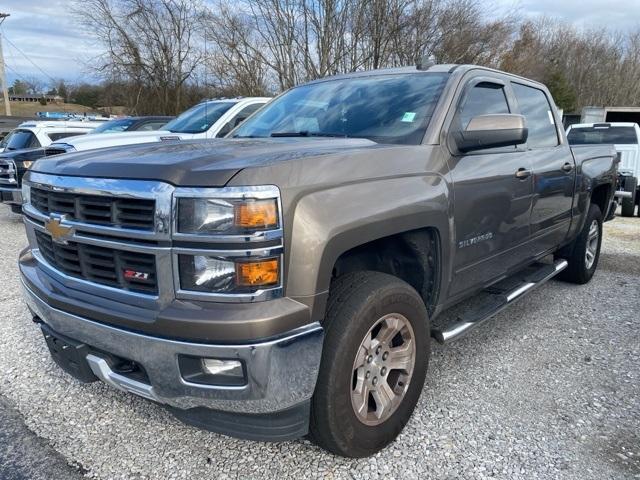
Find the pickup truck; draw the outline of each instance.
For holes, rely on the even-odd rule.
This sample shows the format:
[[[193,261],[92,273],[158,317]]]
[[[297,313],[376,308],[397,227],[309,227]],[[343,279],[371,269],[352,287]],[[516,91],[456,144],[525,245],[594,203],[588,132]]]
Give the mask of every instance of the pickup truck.
[[[83,382],[100,381],[167,406],[179,419],[206,429],[246,439],[283,441],[309,434],[317,444],[341,456],[361,457],[373,454],[392,442],[408,421],[424,387],[431,341],[452,342],[555,276],[581,285],[591,280],[598,264],[604,218],[611,206],[618,165],[612,147],[569,147],[551,96],[542,84],[488,68],[459,65],[430,65],[364,72],[320,79],[288,90],[222,139],[121,147],[41,159],[25,175],[23,213],[29,245],[18,258],[24,297],[57,365]],[[441,325],[443,311],[473,296],[474,308]]]
[[[82,135],[103,124],[100,122],[78,121],[28,121],[22,123],[15,129],[5,136],[0,143],[0,152],[19,150],[23,149],[45,147],[56,141],[66,137]]]
[[[53,155],[115,146],[151,143],[162,141],[219,138],[223,137],[271,99],[267,97],[239,97],[204,101],[187,110],[158,130],[148,131],[114,133],[108,136],[75,137],[52,143],[46,150],[46,155]]]
[[[578,124],[572,124],[566,131],[570,146],[587,145],[613,145],[620,159],[618,184],[616,195],[621,204],[621,215],[625,217],[632,217],[636,208],[640,203],[640,186],[638,180],[640,176],[640,127],[637,123],[629,122],[602,122],[604,123]],[[638,216],[640,216],[640,208],[638,208]]]
[[[11,148],[0,153],[0,201],[9,205],[14,213],[21,213],[21,180],[24,173],[38,159],[46,155],[46,147],[32,147],[33,143],[23,136],[21,143],[14,144],[15,148]],[[41,130],[47,130],[49,140],[58,140],[67,137],[81,138],[87,134],[95,135],[110,134],[117,132],[151,131],[157,130],[174,118],[166,116],[144,116],[115,119],[98,124],[80,123],[84,128],[68,126],[70,122],[46,122],[49,128]],[[88,124],[91,128],[86,128]]]

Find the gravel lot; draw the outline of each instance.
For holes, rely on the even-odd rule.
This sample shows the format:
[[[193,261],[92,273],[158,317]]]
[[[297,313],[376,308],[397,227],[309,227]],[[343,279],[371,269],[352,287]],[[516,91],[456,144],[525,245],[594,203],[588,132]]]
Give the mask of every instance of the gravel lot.
[[[0,315],[0,396],[5,398],[0,413],[0,441],[23,445],[23,435],[11,434],[8,425],[20,416],[43,450],[51,449],[56,469],[49,470],[46,462],[38,466],[43,478],[63,478],[56,458],[64,458],[70,466],[65,475],[73,479],[81,473],[93,478],[395,478],[622,479],[640,478],[640,243],[640,218],[617,219],[607,225],[600,268],[590,285],[576,286],[553,280],[460,341],[444,348],[435,344],[427,384],[412,420],[396,443],[374,457],[356,461],[337,458],[322,451],[305,440],[278,444],[259,443],[235,440],[182,425],[161,407],[98,383],[82,385],[60,371],[50,359],[40,332],[32,323],[19,294],[16,257],[25,240],[21,220],[0,206],[0,236],[2,283],[5,292]],[[7,445],[0,447],[0,478],[24,478],[6,467]],[[9,405],[13,412],[9,421],[2,412]]]

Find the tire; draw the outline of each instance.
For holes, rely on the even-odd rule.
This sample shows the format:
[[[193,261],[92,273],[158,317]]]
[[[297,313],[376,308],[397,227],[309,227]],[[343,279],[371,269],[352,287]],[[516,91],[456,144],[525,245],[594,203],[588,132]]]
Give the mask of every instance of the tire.
[[[632,197],[628,198],[622,199],[621,206],[621,216],[628,217],[633,217],[636,203],[637,187],[638,182],[637,178],[633,177],[626,177],[624,184],[624,191],[628,192],[632,192]],[[639,217],[640,215],[640,209],[639,211]]]
[[[316,389],[311,404],[310,437],[315,443],[334,454],[349,457],[364,457],[376,453],[394,440],[408,422],[422,391],[426,375],[430,350],[430,332],[427,310],[421,297],[410,285],[396,277],[382,273],[366,271],[346,274],[332,284],[324,323],[325,337],[322,359]],[[409,357],[413,358],[412,374],[408,368],[394,369],[391,363],[393,355],[406,366],[410,365]],[[387,410],[378,407],[385,398],[392,399]],[[391,342],[376,343],[386,335],[390,336]],[[397,335],[393,333],[398,325],[404,325]],[[369,351],[364,345],[370,338]],[[360,414],[356,413],[357,405],[361,406]],[[406,341],[412,336],[413,342]]]
[[[563,252],[571,252],[567,254],[558,253],[555,257],[567,259],[568,263],[568,267],[558,275],[559,279],[572,283],[580,284],[584,284],[590,281],[597,267],[599,259],[602,240],[602,213],[597,205],[591,203],[584,226],[572,244],[567,248],[563,249]],[[587,248],[591,252],[592,258],[587,256]],[[597,232],[597,237],[594,242],[593,231]]]

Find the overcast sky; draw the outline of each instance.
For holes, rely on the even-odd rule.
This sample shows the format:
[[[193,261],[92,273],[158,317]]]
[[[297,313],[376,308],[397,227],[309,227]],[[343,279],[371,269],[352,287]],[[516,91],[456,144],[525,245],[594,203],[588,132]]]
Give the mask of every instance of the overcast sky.
[[[19,77],[36,77],[49,84],[49,78],[63,78],[69,81],[95,80],[88,65],[101,51],[100,46],[90,32],[78,26],[69,12],[70,0],[1,0],[0,11],[12,15],[3,23],[2,32],[5,37],[3,45],[9,83]],[[593,27],[605,27],[613,29],[626,30],[640,26],[640,0],[478,0],[499,12],[515,8],[524,16],[534,16],[544,14],[562,19],[578,26]],[[24,52],[31,62],[24,57],[20,51]]]

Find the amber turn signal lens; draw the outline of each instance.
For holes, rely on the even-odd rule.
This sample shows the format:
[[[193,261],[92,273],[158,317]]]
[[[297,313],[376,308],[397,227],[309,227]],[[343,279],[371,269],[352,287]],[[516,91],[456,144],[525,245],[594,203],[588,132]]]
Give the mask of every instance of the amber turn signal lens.
[[[235,225],[242,228],[261,229],[277,227],[278,223],[277,212],[277,204],[273,198],[268,200],[260,200],[243,203],[236,205],[234,214],[235,218]]]
[[[274,285],[278,283],[279,273],[279,263],[278,259],[269,259],[255,262],[248,262],[236,263],[236,271],[237,285],[249,287]]]

